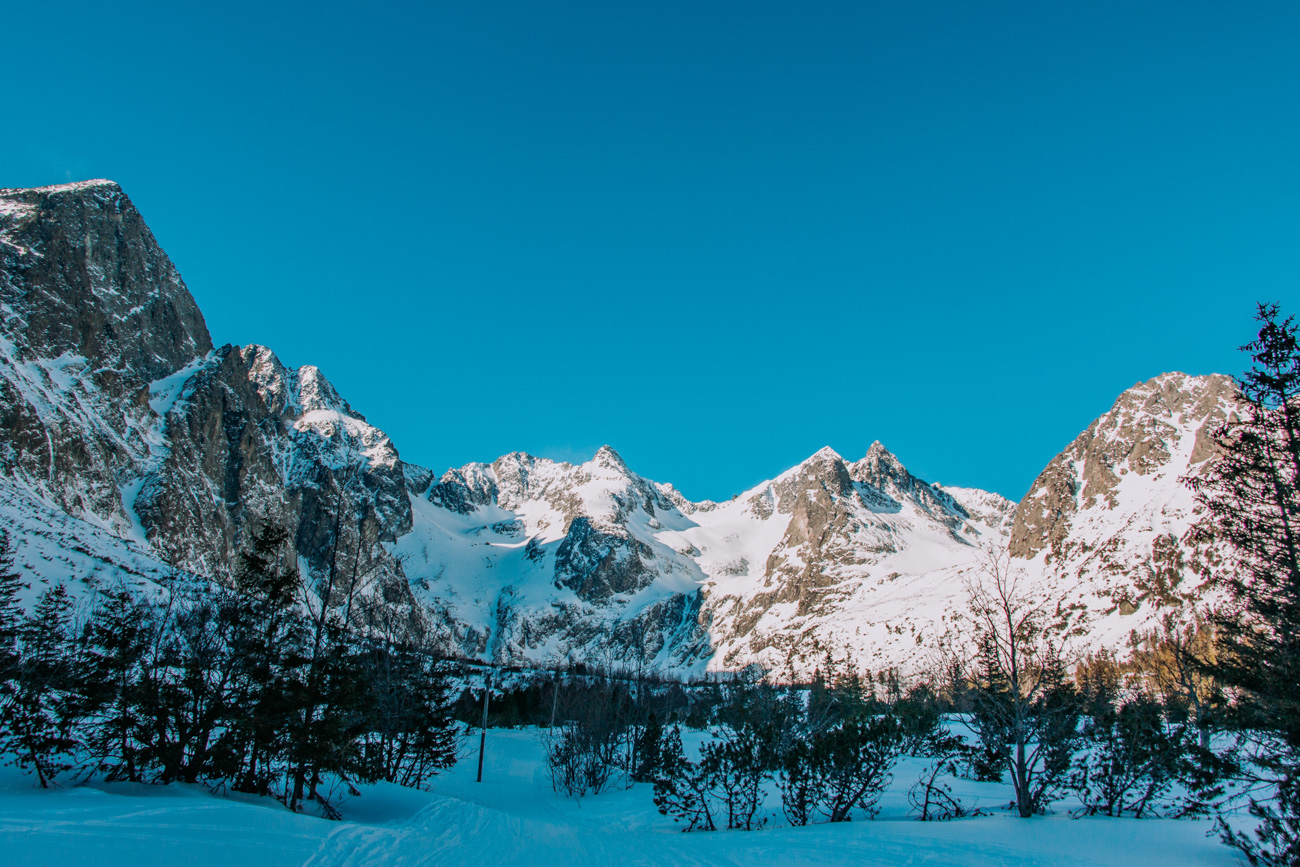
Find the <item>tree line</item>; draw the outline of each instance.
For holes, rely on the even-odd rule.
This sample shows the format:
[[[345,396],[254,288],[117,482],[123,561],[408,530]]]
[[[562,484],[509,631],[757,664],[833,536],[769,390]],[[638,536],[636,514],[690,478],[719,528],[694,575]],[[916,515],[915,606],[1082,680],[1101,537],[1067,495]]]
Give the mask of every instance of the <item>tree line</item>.
[[[1010,784],[1012,797],[1006,806],[1024,818],[1043,813],[1068,793],[1076,796],[1082,814],[1180,817],[1210,813],[1221,800],[1229,768],[1215,753],[1201,746],[1201,725],[1185,708],[1177,692],[1160,690],[1158,673],[1101,653],[1069,669],[1050,656],[1048,631],[1028,631],[1014,638],[1015,670],[987,648],[967,666],[953,659],[905,687],[896,670],[870,674],[828,655],[809,683],[780,683],[751,668],[726,681],[691,685],[651,683],[639,689],[597,676],[563,685],[553,723],[539,720],[555,791],[577,797],[636,782],[653,784],[655,806],[690,831],[761,828],[765,793],[776,791],[784,817],[792,826],[871,817],[903,756],[927,760],[907,792],[916,818],[927,822],[979,814],[953,792],[953,777]],[[702,732],[693,750],[684,746],[683,733]],[[1146,647],[1161,646],[1153,634]]]
[[[143,593],[122,586],[95,594],[88,612],[77,612],[65,586],[58,583],[42,593],[29,615],[19,605],[24,586],[7,539],[0,546],[0,749],[48,787],[61,777],[167,783],[198,783],[275,797],[296,811],[313,802],[321,815],[337,817],[337,799],[355,783],[382,780],[419,787],[455,761],[455,730],[448,667],[410,622],[394,616],[361,618],[354,586],[344,594],[333,572],[322,587],[308,588],[288,554],[287,533],[276,526],[258,530],[225,583],[176,576]]]

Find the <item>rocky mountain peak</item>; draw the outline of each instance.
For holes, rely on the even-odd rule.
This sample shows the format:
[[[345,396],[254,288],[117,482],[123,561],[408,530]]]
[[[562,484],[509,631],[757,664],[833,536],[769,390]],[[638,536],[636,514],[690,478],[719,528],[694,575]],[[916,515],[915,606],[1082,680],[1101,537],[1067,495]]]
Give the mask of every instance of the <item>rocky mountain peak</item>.
[[[267,406],[273,412],[279,414],[287,413],[297,415],[300,410],[292,380],[292,372],[284,366],[275,354],[267,347],[255,344],[250,344],[236,349],[247,368],[249,378],[261,395]]]
[[[900,460],[877,440],[872,444],[863,458],[850,466],[849,471],[853,480],[867,487],[863,495],[870,499],[873,493],[878,492],[880,496],[897,504],[910,501],[933,518],[953,529],[970,516],[964,507],[942,489],[913,475]]]
[[[318,368],[312,365],[307,365],[298,369],[297,374],[299,390],[299,400],[304,411],[323,410],[333,411],[353,415],[352,410]]]
[[[176,270],[125,193],[112,181],[94,181],[23,190],[0,190],[0,301],[12,310],[4,326],[25,356],[55,358],[65,354],[84,356],[94,369],[107,368],[148,382],[166,376],[213,349],[203,317]]]
[[[807,498],[828,498],[832,500],[853,496],[853,484],[843,458],[830,447],[824,447],[804,461],[777,477],[771,484],[777,512],[789,515],[799,500]]]
[[[901,482],[904,486],[913,478],[901,461],[878,440],[875,439],[862,459],[852,465],[853,478],[857,481],[873,485],[885,491],[891,488],[897,489]]]
[[[622,474],[631,474],[628,466],[619,454],[610,445],[603,445],[598,449],[591,462],[596,466]]]
[[[1155,497],[1181,512],[1190,510],[1190,499],[1179,480],[1214,453],[1210,433],[1234,412],[1239,392],[1229,376],[1191,376],[1178,372],[1161,374],[1131,387],[1044,468],[1018,506],[1011,534],[1011,555],[1028,559],[1047,549],[1055,558],[1070,558],[1065,543],[1075,523],[1095,523],[1099,534],[1111,532],[1088,516],[1117,511],[1124,499],[1136,503]],[[1174,524],[1187,524],[1187,515],[1181,515]]]
[[[316,366],[306,365],[295,370],[286,367],[271,350],[264,346],[251,344],[237,349],[247,367],[249,379],[255,384],[271,412],[297,418],[312,412],[336,413],[364,422],[364,417],[354,411]]]

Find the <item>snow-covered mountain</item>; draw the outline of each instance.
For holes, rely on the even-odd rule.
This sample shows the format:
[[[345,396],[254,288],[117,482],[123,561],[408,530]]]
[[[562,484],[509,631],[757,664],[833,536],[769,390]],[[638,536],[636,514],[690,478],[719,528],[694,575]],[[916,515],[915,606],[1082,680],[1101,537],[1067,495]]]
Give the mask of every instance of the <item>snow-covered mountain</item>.
[[[1206,597],[1206,582],[1228,554],[1222,545],[1191,532],[1201,512],[1184,480],[1203,471],[1216,456],[1210,433],[1234,414],[1240,394],[1230,377],[1167,373],[1128,389],[1044,469],[1016,510],[1009,552],[1031,572],[1058,587],[1069,588],[1093,612],[1091,632],[1096,644],[1117,647],[1134,630],[1150,629],[1167,611],[1181,611]]]
[[[112,182],[94,181],[32,190],[0,190],[0,522],[18,542],[20,565],[40,582],[146,582],[175,568],[220,580],[252,533],[270,523],[288,528],[302,571],[315,581],[339,561],[366,578],[370,602],[425,628],[455,652],[509,662],[591,662],[682,671],[738,667],[754,662],[796,673],[809,671],[829,651],[875,666],[913,667],[949,628],[987,551],[1007,548],[1041,578],[1074,586],[1106,622],[1098,640],[1118,641],[1126,625],[1150,617],[1172,590],[1200,584],[1174,577],[1204,569],[1206,555],[1186,538],[1194,514],[1179,478],[1212,456],[1203,432],[1229,411],[1235,393],[1229,379],[1171,374],[1134,388],[1047,467],[1021,508],[994,493],[923,482],[878,442],[852,463],[828,448],[727,503],[690,502],[671,486],[639,477],[609,446],[578,466],[515,453],[438,474],[402,461],[394,444],[346,402],[315,367],[287,368],[265,346],[212,347],[201,312],[127,196]]]
[[[925,601],[951,596],[947,572],[978,560],[981,545],[1004,546],[1012,503],[985,492],[964,492],[984,509],[977,518],[951,493],[915,478],[878,442],[860,462],[848,463],[826,448],[785,473],[725,503],[687,501],[674,488],[635,475],[613,449],[604,446],[589,462],[577,466],[514,453],[489,464],[470,464],[413,489],[413,527],[394,546],[417,592],[469,652],[504,660],[604,659],[625,664],[644,662],[660,668],[737,667],[752,662],[801,670],[816,664],[825,650],[875,652],[879,660],[933,628],[938,609]]]

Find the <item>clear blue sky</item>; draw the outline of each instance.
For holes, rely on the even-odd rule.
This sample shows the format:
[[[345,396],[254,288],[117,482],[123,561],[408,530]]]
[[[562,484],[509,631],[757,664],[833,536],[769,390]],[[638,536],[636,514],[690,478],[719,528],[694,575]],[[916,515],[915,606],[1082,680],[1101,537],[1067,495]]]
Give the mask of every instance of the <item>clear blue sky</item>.
[[[829,445],[853,459],[879,438],[924,478],[1021,496],[1039,470],[1127,386],[1167,370],[1239,372],[1256,299],[1300,311],[1300,11],[1298,3],[654,2],[346,4],[11,3],[5,8],[0,186],[28,186],[104,176],[122,183],[182,272],[219,343],[267,343],[289,364],[317,363],[355,407],[392,436],[404,458],[440,469],[513,451],[582,459],[609,442],[640,472],[699,498],[725,498]]]

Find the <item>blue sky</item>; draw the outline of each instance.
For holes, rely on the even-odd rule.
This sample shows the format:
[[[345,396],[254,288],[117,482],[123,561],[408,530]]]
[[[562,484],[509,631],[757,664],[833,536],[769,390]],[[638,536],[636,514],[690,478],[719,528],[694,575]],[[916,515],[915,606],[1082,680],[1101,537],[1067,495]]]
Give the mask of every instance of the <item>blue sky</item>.
[[[699,498],[726,498],[829,445],[853,459],[879,438],[924,478],[1021,496],[1039,470],[1127,386],[1167,370],[1238,373],[1257,299],[1300,309],[1300,3],[576,3],[562,2],[341,5],[22,3],[6,8],[0,186],[30,186],[103,176],[121,182],[185,277],[218,343],[266,343],[289,364],[318,364],[357,409],[391,435],[405,459],[440,469],[517,450],[573,460],[611,443],[636,470]]]

